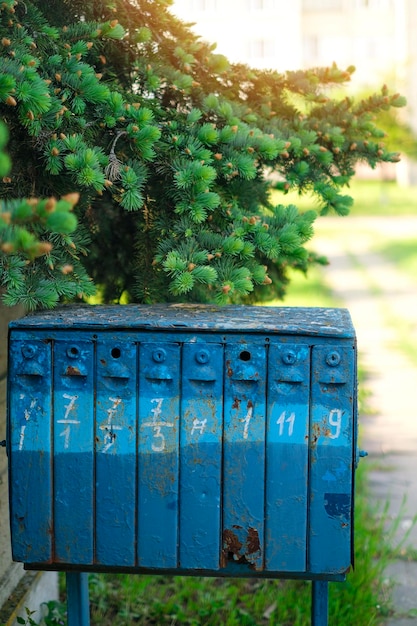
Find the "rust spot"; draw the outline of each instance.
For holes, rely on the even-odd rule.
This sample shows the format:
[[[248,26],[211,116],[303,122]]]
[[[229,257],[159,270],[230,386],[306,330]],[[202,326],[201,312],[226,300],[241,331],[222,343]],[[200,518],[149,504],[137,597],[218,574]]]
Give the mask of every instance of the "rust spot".
[[[104,359],[100,359],[100,363],[104,366],[108,365],[107,364],[106,360]]]
[[[226,360],[226,365],[227,375],[230,377],[232,377],[233,373],[233,371],[231,367],[231,363],[229,359],[227,362]]]
[[[254,407],[253,402],[250,400],[248,400],[247,405],[247,409],[249,409]]]
[[[233,409],[237,409],[238,410],[240,406],[240,402],[239,398],[235,398],[232,406]]]
[[[320,425],[316,422],[315,421],[312,425],[312,429],[313,433],[316,438],[317,439],[320,435]]]
[[[68,376],[80,376],[82,375],[80,371],[77,367],[69,365],[66,370],[65,374]]]
[[[242,556],[240,553],[242,545],[237,536],[233,531],[229,529],[225,529],[223,532],[223,542],[222,563],[222,567],[226,566],[228,561],[236,561],[241,562]]]
[[[232,531],[226,528],[223,533],[223,542],[225,550],[234,554],[238,554],[242,548],[242,544],[239,540],[236,534]]]
[[[320,429],[318,425],[319,424],[314,423],[312,426],[311,439],[311,447],[313,447],[313,448],[317,445],[317,441],[320,435]]]
[[[313,447],[317,444],[317,440],[321,437],[329,438],[332,433],[324,419],[323,419],[322,423],[315,422],[312,426],[311,443]]]
[[[256,553],[260,553],[261,549],[258,532],[255,528],[249,527],[246,538],[245,543],[242,543],[236,533],[229,529],[224,529],[223,535],[222,567],[226,567],[228,562],[233,561],[234,563],[247,564],[251,569],[256,569],[256,558],[250,556]],[[237,525],[233,525],[233,529],[238,530],[243,530],[241,526]]]
[[[247,550],[248,554],[252,554],[261,550],[258,531],[255,529],[250,527],[248,530],[247,539]]]

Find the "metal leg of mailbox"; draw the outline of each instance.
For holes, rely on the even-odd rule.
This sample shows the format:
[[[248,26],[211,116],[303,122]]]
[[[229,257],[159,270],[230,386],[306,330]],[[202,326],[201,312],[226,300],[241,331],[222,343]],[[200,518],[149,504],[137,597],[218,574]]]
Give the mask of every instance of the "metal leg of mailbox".
[[[312,626],[328,626],[328,581],[312,581],[312,601],[311,622]]]
[[[68,626],[90,626],[89,604],[88,575],[89,574],[77,572],[66,572],[67,604]]]

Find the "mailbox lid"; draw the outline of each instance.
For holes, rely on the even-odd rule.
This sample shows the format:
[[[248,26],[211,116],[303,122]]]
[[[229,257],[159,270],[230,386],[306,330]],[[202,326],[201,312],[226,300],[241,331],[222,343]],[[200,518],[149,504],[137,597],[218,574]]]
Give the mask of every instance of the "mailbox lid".
[[[300,307],[272,307],[235,305],[225,306],[190,304],[159,304],[157,305],[76,305],[64,306],[52,311],[41,311],[33,313],[10,324],[10,329],[48,328],[53,329],[72,328],[76,329],[95,328],[102,330],[119,328],[128,329],[153,329],[171,331],[175,330],[228,333],[233,332],[258,333],[340,337],[351,338],[355,337],[355,332],[348,309],[342,308]]]

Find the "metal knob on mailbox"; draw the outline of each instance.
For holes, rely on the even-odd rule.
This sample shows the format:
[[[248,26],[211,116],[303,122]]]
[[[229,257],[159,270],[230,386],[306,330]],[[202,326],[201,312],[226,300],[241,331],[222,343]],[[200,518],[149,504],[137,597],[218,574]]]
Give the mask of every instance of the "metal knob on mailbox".
[[[343,580],[352,563],[353,473],[359,454],[356,448],[356,336],[346,309],[186,306],[166,305],[144,306],[128,305],[120,316],[120,307],[70,307],[61,309],[58,317],[52,311],[33,314],[10,324],[9,350],[8,448],[10,469],[12,546],[14,558],[35,569],[57,569],[142,571]]]

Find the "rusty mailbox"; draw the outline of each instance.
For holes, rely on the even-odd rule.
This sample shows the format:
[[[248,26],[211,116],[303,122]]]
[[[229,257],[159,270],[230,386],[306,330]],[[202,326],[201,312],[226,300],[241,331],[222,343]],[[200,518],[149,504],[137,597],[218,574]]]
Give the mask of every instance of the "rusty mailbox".
[[[33,314],[11,324],[9,342],[8,447],[10,470],[10,503],[13,557],[30,568],[87,571],[164,571],[173,573],[343,580],[352,563],[352,523],[354,470],[357,460],[356,437],[356,337],[346,309],[179,305],[87,307],[81,305]]]

